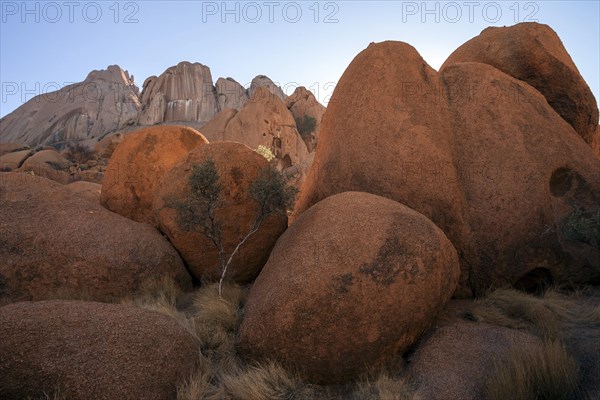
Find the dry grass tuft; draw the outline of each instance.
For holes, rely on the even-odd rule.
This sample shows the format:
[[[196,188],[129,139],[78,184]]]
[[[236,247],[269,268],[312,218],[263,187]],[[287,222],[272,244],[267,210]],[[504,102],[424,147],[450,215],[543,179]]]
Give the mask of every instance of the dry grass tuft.
[[[353,400],[418,400],[419,398],[415,393],[414,388],[405,380],[401,378],[394,378],[384,371],[374,380],[369,381],[369,380],[359,383],[353,395]]]
[[[274,363],[252,366],[230,375],[226,375],[222,377],[222,382],[226,398],[238,400],[254,399],[255,400],[278,400],[309,399],[312,395],[310,387],[306,385],[297,377],[289,373],[279,365]]]
[[[567,351],[563,344],[558,341],[545,341],[541,347],[520,348],[509,352],[508,356],[503,360],[496,363],[495,370],[488,382],[486,388],[489,399],[494,400],[516,399],[531,400],[539,399],[566,400],[576,398],[580,395],[577,364]]]
[[[569,330],[579,328],[600,325],[600,307],[581,302],[579,293],[568,295],[562,293],[556,289],[548,289],[542,297],[537,297],[512,289],[497,289],[484,298],[476,301],[468,312],[468,317],[476,321],[516,329],[526,330],[542,338],[550,340],[569,340],[565,337]]]

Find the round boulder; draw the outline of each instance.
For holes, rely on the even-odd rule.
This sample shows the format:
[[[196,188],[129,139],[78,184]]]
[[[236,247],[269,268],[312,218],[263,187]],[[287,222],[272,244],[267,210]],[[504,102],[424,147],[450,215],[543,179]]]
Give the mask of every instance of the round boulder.
[[[167,172],[191,150],[198,146],[208,143],[206,139],[198,132],[191,128],[182,126],[155,126],[141,129],[126,136],[114,151],[108,165],[102,183],[101,204],[108,209],[136,221],[148,223],[154,225],[152,209],[152,204],[157,182]]]
[[[2,218],[0,231],[0,301],[37,300],[59,298],[82,298],[100,301],[110,301],[132,296],[146,281],[164,277],[171,277],[184,289],[191,289],[191,279],[176,251],[154,227],[133,221],[106,210],[88,196],[75,195],[69,185],[62,185],[44,178],[21,173],[7,173],[0,180],[0,214]]]
[[[11,304],[0,308],[0,376],[0,398],[7,399],[41,398],[100,399],[112,400],[117,399],[176,399],[176,386],[192,372],[198,359],[197,345],[193,337],[173,319],[155,312],[140,309],[133,306],[74,301],[42,301]]]
[[[160,230],[165,233],[186,262],[193,275],[199,279],[215,280],[221,276],[219,253],[216,246],[203,231],[201,225],[194,229],[182,226],[175,203],[185,199],[189,192],[189,181],[193,166],[200,165],[209,160],[214,162],[217,172],[221,189],[221,203],[215,213],[215,218],[220,228],[220,237],[224,255],[227,259],[235,248],[252,229],[260,206],[252,197],[249,191],[250,186],[269,165],[265,158],[241,143],[233,142],[216,142],[193,149],[188,155],[163,177],[159,185],[154,202],[155,217]],[[285,211],[269,215],[260,225],[258,229],[240,248],[234,257],[228,270],[227,277],[237,282],[247,282],[254,279],[266,261],[277,239],[287,227],[287,216]]]
[[[490,65],[517,79],[524,81],[538,90],[557,113],[572,126],[575,130],[588,144],[592,144],[599,118],[598,106],[592,92],[578,70],[559,37],[548,25],[530,22],[507,27],[489,27],[482,31],[480,35],[466,42],[452,53],[445,62],[440,71],[453,64],[465,62],[476,62]]]
[[[367,193],[346,192],[329,197],[307,210],[279,239],[268,261],[249,293],[240,330],[240,349],[247,358],[255,360],[273,359],[297,367],[309,381],[321,383],[337,382],[351,379],[370,368],[406,351],[431,324],[437,313],[451,297],[456,289],[460,270],[456,251],[442,231],[423,215],[397,202]]]

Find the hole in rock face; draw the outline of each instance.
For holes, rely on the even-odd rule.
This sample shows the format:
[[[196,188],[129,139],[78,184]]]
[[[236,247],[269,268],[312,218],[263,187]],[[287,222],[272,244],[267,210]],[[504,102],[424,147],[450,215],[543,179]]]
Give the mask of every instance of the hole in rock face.
[[[568,193],[571,188],[573,184],[573,178],[575,177],[576,173],[570,169],[565,167],[562,167],[555,170],[552,175],[549,182],[550,186],[550,191],[554,197],[562,197]]]
[[[282,168],[284,169],[288,168],[292,166],[292,161],[290,156],[288,155],[290,154],[286,154],[281,163]]]
[[[545,268],[535,268],[526,274],[517,281],[513,286],[515,289],[531,294],[541,294],[548,288],[553,284],[553,279],[551,274],[549,270]]]

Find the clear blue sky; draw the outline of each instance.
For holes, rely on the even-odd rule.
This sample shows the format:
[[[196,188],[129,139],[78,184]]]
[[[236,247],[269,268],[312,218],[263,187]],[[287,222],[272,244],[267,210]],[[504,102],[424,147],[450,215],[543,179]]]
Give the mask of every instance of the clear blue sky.
[[[0,116],[4,116],[38,93],[84,79],[90,71],[117,64],[134,75],[140,89],[146,77],[158,74],[181,61],[201,62],[211,68],[213,79],[230,76],[245,85],[257,74],[267,75],[291,93],[296,85],[308,86],[323,103],[327,103],[327,96],[353,57],[371,42],[400,39],[414,46],[431,66],[437,69],[453,50],[488,26],[512,25],[518,22],[536,20],[550,25],[559,35],[598,100],[600,90],[600,10],[598,1],[474,1],[434,2],[388,1],[375,2],[349,1],[324,2],[304,1],[209,2],[205,1],[81,1],[29,2],[1,0],[2,18],[0,30],[0,78],[2,89]],[[20,88],[13,94],[15,84]]]

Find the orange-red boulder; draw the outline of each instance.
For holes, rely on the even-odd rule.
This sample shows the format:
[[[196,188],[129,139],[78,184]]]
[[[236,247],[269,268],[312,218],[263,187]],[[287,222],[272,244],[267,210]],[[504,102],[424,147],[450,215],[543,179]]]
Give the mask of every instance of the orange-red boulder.
[[[297,128],[309,151],[312,152],[316,148],[319,128],[326,108],[318,102],[313,93],[308,90],[304,87],[298,87],[291,96],[288,97],[285,102],[286,106],[293,115],[296,122]],[[307,121],[307,117],[314,119],[314,127],[310,126]],[[309,128],[315,128],[312,130]]]
[[[529,85],[513,78],[486,64],[474,63],[461,63],[448,66],[442,70],[441,77],[445,86],[452,89],[448,92],[450,106],[454,116],[454,146],[462,191],[466,204],[463,215],[469,226],[470,236],[467,242],[454,242],[464,258],[463,269],[468,266],[468,279],[471,289],[480,295],[490,286],[512,285],[522,279],[529,279],[528,274],[549,274],[552,282],[600,282],[600,259],[598,255],[598,243],[588,242],[591,238],[579,238],[570,232],[581,220],[568,222],[579,207],[595,214],[600,204],[600,161],[594,157],[592,150],[577,134],[548,104],[543,96]],[[484,91],[470,93],[471,87],[488,88]]]
[[[108,209],[136,221],[154,224],[152,205],[157,183],[163,175],[167,172],[191,150],[208,142],[199,132],[188,127],[180,126],[164,126],[147,127],[128,135],[122,141],[114,151],[110,160],[102,183],[101,204]]]
[[[165,233],[186,262],[191,272],[196,278],[214,280],[221,276],[218,250],[212,242],[202,231],[201,227],[195,230],[180,225],[177,211],[173,202],[184,200],[189,192],[189,179],[193,166],[212,160],[216,167],[221,188],[221,205],[216,211],[216,221],[220,226],[222,246],[227,258],[237,245],[251,230],[260,207],[249,192],[250,184],[256,180],[268,165],[266,159],[245,145],[235,142],[214,142],[207,145],[197,147],[167,173],[160,182],[154,202],[154,213],[160,230]],[[266,261],[275,242],[287,226],[287,217],[285,211],[268,216],[261,224],[257,232],[246,241],[232,261],[227,274],[228,279],[238,282],[247,282],[254,279]]]
[[[253,360],[272,359],[295,366],[311,381],[324,383],[352,379],[366,370],[406,351],[430,325],[437,313],[455,292],[460,271],[457,253],[442,231],[423,215],[397,202],[367,193],[348,192],[332,196],[320,202],[304,213],[279,239],[268,261],[250,290],[240,330],[240,349],[245,356]]]
[[[146,224],[138,223],[106,210],[99,203],[84,196],[75,195],[68,187],[44,178],[21,173],[3,174],[0,180],[0,213],[2,217],[0,228],[0,300],[5,301],[36,300],[65,296],[103,301],[110,301],[132,296],[146,281],[164,277],[173,278],[182,288],[191,289],[191,279],[176,251],[156,229]]]
[[[547,25],[536,23],[522,23],[509,27],[489,27],[482,31],[480,35],[468,41],[453,52],[445,62],[440,71],[453,64],[464,62],[478,62],[491,65],[513,77],[529,84],[542,93],[553,109],[572,126],[587,143],[591,145],[599,117],[598,105],[589,87],[581,75],[557,34]]]
[[[155,312],[140,309],[133,306],[74,301],[44,301],[12,304],[0,308],[0,399],[44,398],[93,399],[113,400],[118,399],[176,399],[176,388],[193,370],[198,358],[197,344],[192,336],[173,319]]]
[[[7,143],[0,143],[0,156],[17,151],[28,150],[30,149],[29,146],[18,143],[9,142]]]
[[[462,273],[458,296],[481,294],[489,287],[516,283],[531,273],[549,275],[554,282],[600,282],[600,262],[593,239],[583,239],[568,226],[570,217],[587,218],[597,211],[600,200],[600,164],[590,148],[568,123],[558,115],[537,90],[489,65],[478,63],[459,63],[446,65],[439,74],[429,67],[412,47],[399,42],[385,42],[371,45],[354,59],[343,75],[324,116],[314,163],[301,189],[296,215],[326,197],[348,190],[364,191],[393,199],[424,214],[444,231],[460,253]]]
[[[8,172],[16,170],[22,166],[26,159],[30,157],[33,153],[33,151],[28,149],[24,149],[26,150],[21,150],[7,153],[1,156],[0,157],[0,170],[4,172]]]
[[[416,388],[416,394],[419,398],[431,400],[477,400],[486,398],[486,382],[493,376],[497,363],[513,351],[518,351],[518,349],[543,351],[541,340],[530,333],[504,327],[461,320],[456,320],[437,329],[432,329],[415,347],[409,359],[408,375]]]
[[[341,77],[323,118],[319,136],[319,143],[311,169],[301,190],[295,212],[296,216],[325,197],[345,191],[363,191],[393,199],[425,215],[445,231],[452,241],[466,236],[466,225],[462,218],[463,201],[453,157],[451,116],[445,101],[440,96],[438,91],[441,84],[437,72],[429,67],[413,47],[405,43],[389,41],[370,45],[355,58]]]
[[[54,150],[42,150],[27,158],[19,170],[27,172],[64,184],[68,184],[71,180],[71,178],[67,171],[70,164],[68,160]]]

